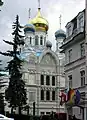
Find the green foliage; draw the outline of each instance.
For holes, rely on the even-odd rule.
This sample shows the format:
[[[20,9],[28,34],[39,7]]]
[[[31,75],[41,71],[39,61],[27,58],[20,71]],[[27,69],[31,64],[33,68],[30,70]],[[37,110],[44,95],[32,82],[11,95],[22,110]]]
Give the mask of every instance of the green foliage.
[[[14,108],[15,107],[19,107],[19,108],[26,104],[26,95],[25,84],[23,80],[22,81],[21,65],[22,61],[20,60],[18,56],[19,56],[18,46],[22,45],[24,44],[23,40],[23,36],[21,35],[20,34],[22,26],[20,26],[19,22],[19,18],[17,14],[16,21],[12,26],[13,26],[13,30],[14,30],[12,34],[14,36],[13,41],[14,42],[5,41],[4,39],[4,42],[12,46],[13,50],[11,52],[10,50],[5,53],[1,52],[0,53],[1,54],[3,55],[12,57],[12,60],[8,62],[8,67],[7,65],[6,70],[9,70],[9,74],[10,76],[9,81],[10,79],[9,84],[9,85],[6,91],[5,90],[5,94],[6,100],[10,103],[10,107]]]
[[[0,6],[4,5],[3,4],[2,0],[0,0]]]

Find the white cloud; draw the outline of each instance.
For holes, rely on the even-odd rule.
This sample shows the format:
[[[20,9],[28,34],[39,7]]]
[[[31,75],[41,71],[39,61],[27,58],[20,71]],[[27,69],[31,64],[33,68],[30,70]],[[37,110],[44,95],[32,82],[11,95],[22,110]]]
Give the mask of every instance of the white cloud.
[[[53,49],[55,49],[55,37],[54,35],[55,31],[59,29],[59,19],[60,13],[62,16],[62,29],[66,30],[65,29],[65,26],[67,22],[68,22],[78,14],[78,12],[79,12],[85,8],[85,0],[41,0],[41,4],[42,10],[41,8],[42,15],[46,17],[48,19],[49,25],[48,39],[53,43]],[[11,38],[12,29],[11,25],[15,20],[15,16],[18,14],[20,17],[21,24],[27,24],[28,22],[28,9],[31,8],[31,17],[34,17],[36,15],[38,4],[37,5],[37,0],[31,0],[33,1],[27,0],[5,0],[4,3],[5,4],[1,7],[2,11],[0,13],[0,43],[0,50],[3,50],[5,48],[7,49],[6,45],[2,42],[2,38],[3,39],[9,40],[13,38]]]

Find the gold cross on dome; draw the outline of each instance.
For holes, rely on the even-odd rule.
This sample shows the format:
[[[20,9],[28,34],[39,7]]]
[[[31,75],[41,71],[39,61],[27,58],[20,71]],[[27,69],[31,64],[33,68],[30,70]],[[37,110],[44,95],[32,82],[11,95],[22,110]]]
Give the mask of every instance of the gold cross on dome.
[[[29,8],[29,17],[30,19],[31,8]]]
[[[38,8],[40,8],[40,0],[38,0]]]

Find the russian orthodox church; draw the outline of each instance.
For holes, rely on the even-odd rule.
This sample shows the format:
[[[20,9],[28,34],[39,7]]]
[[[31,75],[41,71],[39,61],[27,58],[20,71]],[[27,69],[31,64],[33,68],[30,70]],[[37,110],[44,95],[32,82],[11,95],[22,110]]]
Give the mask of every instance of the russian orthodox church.
[[[24,40],[25,44],[21,46],[19,46],[20,54],[20,55],[23,60],[24,61],[22,66],[23,78],[25,80],[27,93],[27,103],[30,107],[29,111],[31,115],[32,113],[33,115],[33,104],[35,101],[35,114],[38,115],[45,114],[49,114],[53,111],[54,112],[64,112],[64,106],[61,107],[60,104],[60,99],[59,97],[60,89],[64,89],[65,85],[64,86],[65,79],[63,74],[64,72],[64,68],[63,63],[64,59],[64,55],[59,53],[60,49],[59,48],[62,43],[64,38],[66,37],[65,32],[61,29],[55,32],[56,44],[56,49],[55,53],[52,49],[52,44],[51,42],[47,40],[47,36],[49,27],[49,23],[48,22],[41,14],[41,10],[39,7],[38,10],[37,14],[35,18],[29,20],[29,23],[24,26],[24,32],[25,36]]]

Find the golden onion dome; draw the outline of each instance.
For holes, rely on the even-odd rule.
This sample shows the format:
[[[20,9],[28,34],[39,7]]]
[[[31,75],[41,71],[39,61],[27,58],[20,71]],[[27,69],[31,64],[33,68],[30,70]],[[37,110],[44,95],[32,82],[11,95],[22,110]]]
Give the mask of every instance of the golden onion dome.
[[[30,21],[28,22],[34,25],[36,29],[36,31],[40,30],[41,31],[48,31],[48,25],[49,27],[48,22],[45,18],[42,17],[40,10],[40,8],[38,8],[38,12],[35,18],[34,18]]]

